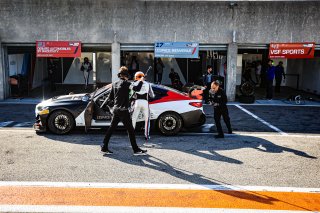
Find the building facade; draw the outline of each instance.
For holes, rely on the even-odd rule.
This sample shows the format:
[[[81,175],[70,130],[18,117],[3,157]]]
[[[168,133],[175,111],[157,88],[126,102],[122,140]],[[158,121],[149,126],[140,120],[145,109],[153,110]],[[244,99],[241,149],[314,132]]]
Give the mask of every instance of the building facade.
[[[12,91],[10,76],[25,72],[32,73],[27,76],[28,82],[26,87],[31,90],[40,86],[48,75],[47,70],[47,63],[45,59],[35,58],[35,41],[40,40],[82,41],[83,56],[95,62],[95,69],[90,83],[107,83],[115,80],[117,71],[120,65],[132,66],[133,58],[137,58],[141,69],[145,70],[150,65],[154,66],[153,48],[156,41],[175,41],[196,42],[200,43],[200,55],[199,60],[164,59],[165,66],[163,83],[169,83],[167,76],[169,70],[173,68],[178,71],[182,78],[183,83],[200,81],[201,75],[205,72],[207,64],[214,64],[214,68],[218,74],[225,77],[225,87],[230,100],[234,100],[241,73],[238,68],[243,65],[241,61],[246,53],[252,54],[253,60],[266,60],[270,42],[316,42],[316,57],[310,61],[302,60],[286,61],[286,65],[291,68],[290,72],[300,74],[300,87],[313,93],[320,94],[320,64],[319,60],[320,36],[320,1],[256,1],[252,2],[240,1],[236,2],[224,1],[146,1],[112,0],[1,0],[0,5],[0,52],[1,56],[0,65],[0,100],[7,99]],[[82,77],[78,69],[83,59],[69,59],[61,60],[55,59],[61,70],[55,77],[55,83],[64,84],[82,84]],[[151,73],[152,81],[157,81],[156,73]],[[292,80],[289,84],[294,85],[296,81]],[[22,67],[31,67],[29,71]]]

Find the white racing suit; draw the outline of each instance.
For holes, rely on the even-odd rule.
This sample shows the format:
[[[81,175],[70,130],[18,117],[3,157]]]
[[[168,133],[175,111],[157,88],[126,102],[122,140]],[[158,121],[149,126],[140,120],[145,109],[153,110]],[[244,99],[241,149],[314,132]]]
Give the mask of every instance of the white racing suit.
[[[149,102],[148,104],[149,97],[154,98],[155,96],[150,83],[143,81],[143,84],[140,90],[141,91],[135,92],[135,99],[136,99],[134,103],[133,109],[132,120],[134,129],[135,128],[138,117],[140,113],[141,111],[143,115],[145,120],[145,132],[144,132],[146,140],[150,139],[149,135],[150,129],[150,115]],[[140,82],[138,81],[133,84],[137,84]]]

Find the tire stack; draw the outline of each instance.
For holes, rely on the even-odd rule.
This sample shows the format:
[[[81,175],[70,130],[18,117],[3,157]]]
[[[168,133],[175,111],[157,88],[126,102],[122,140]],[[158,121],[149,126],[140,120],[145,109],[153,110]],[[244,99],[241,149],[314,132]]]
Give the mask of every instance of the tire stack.
[[[250,104],[255,102],[255,98],[254,93],[255,86],[249,82],[244,82],[240,87],[241,95],[239,95],[239,102],[242,103],[246,103]]]

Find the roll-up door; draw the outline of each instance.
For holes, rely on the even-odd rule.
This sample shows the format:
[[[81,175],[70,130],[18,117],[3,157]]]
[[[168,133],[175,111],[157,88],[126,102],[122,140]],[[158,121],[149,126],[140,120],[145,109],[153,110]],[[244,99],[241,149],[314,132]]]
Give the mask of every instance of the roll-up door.
[[[238,49],[268,49],[269,47],[269,45],[267,44],[238,44]]]

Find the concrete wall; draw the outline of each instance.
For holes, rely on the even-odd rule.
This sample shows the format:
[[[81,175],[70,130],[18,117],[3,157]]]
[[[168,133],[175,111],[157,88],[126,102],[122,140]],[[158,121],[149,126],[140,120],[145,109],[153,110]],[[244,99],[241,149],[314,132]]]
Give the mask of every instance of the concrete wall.
[[[205,44],[228,44],[228,62],[227,93],[230,100],[234,100],[236,80],[237,44],[267,44],[271,42],[295,42],[312,41],[320,44],[320,11],[320,1],[289,1],[245,2],[239,1],[237,6],[231,8],[228,1],[213,2],[207,1],[146,1],[123,0],[0,0],[0,37],[2,43],[33,43],[37,40],[79,40],[85,43],[112,43],[112,81],[117,79],[115,74],[120,65],[120,43],[153,43],[157,41],[195,41]],[[5,85],[2,85],[6,78],[2,68],[3,59],[0,63],[0,101],[4,96]],[[233,31],[237,32],[233,42]]]
[[[34,42],[39,39],[51,40],[80,40],[85,43],[112,43],[116,33],[116,40],[121,43],[152,43],[158,40],[194,41],[202,43],[230,43],[232,39],[232,31],[237,30],[237,43],[260,43],[300,41],[314,41],[320,44],[320,15],[319,11],[320,1],[296,2],[240,2],[234,9],[230,8],[228,2],[155,2],[116,0],[24,0],[0,0],[0,36],[3,42]]]
[[[5,96],[5,82],[6,84],[5,79],[6,79],[4,69],[4,63],[3,65],[4,59],[3,50],[1,42],[1,36],[0,39],[0,100],[4,100]]]

